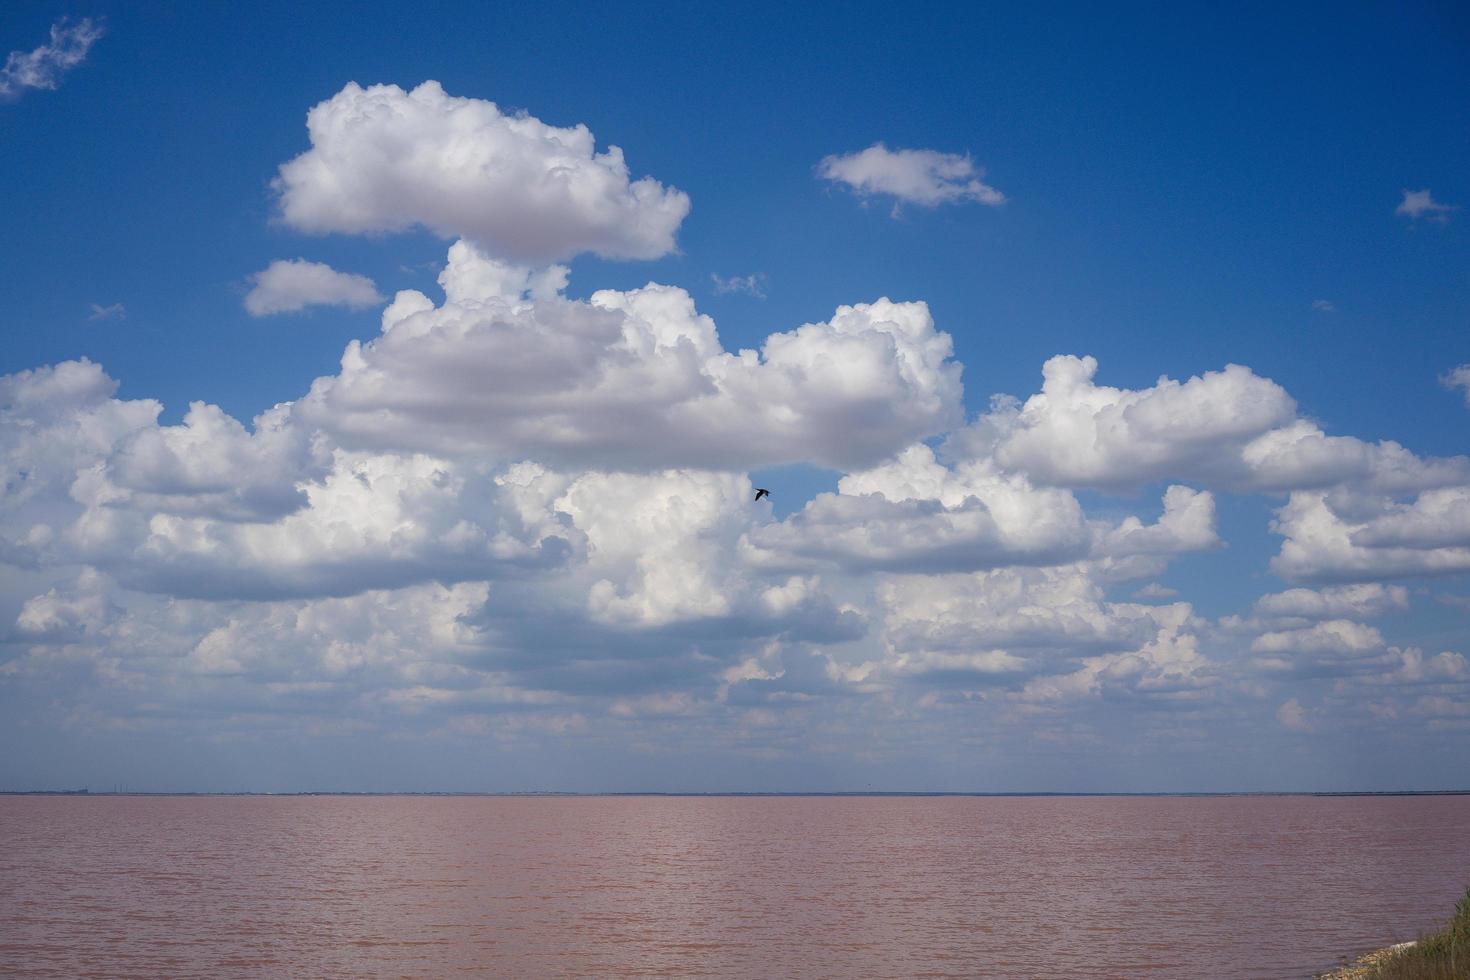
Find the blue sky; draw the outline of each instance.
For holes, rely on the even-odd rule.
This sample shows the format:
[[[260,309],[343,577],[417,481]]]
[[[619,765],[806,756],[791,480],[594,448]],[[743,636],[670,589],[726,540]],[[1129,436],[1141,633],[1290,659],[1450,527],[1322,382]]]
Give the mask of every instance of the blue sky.
[[[1175,6],[919,9],[897,19],[890,7],[443,5],[331,7],[25,3],[0,16],[0,50],[26,55],[87,17],[102,30],[77,62],[0,100],[0,205],[13,232],[0,243],[0,295],[9,307],[0,374],[10,376],[0,554],[0,728],[27,750],[0,764],[0,786],[130,783],[153,788],[1166,789],[1430,787],[1465,783],[1469,475],[1465,389],[1443,381],[1470,359],[1466,109],[1470,23],[1453,5],[1194,9]],[[435,121],[376,137],[429,160],[408,188],[355,172],[365,148],[337,132],[362,200],[328,200],[327,182],[273,185],[283,165],[313,150],[305,114],[357,84],[414,88],[425,81],[554,127],[584,127],[690,210],[644,258],[619,257],[565,211],[538,213],[514,188],[468,182],[401,204],[453,168]],[[497,382],[529,404],[563,393],[545,365],[606,289],[630,294],[651,281],[684,290],[730,353],[885,297],[905,306],[793,342],[805,382],[769,371],[667,425],[638,396],[715,383],[714,360],[679,382],[680,356],[715,357],[695,319],[678,320],[696,355],[653,344],[629,390],[580,400],[557,424],[493,398]],[[934,155],[878,159],[887,178],[958,154],[1005,202],[909,200],[823,176],[822,165],[878,145]],[[301,259],[369,280],[380,301],[347,303],[342,279],[321,280],[303,310],[256,317],[244,301],[271,263]],[[551,251],[570,269],[560,301],[519,293],[485,314],[487,271],[526,259],[531,227],[568,236]],[[379,336],[382,310],[400,289],[426,295],[422,345],[382,334],[364,375],[337,379],[345,346]],[[1038,400],[1044,361],[1092,355],[1097,384]],[[1154,527],[1173,485],[1202,495],[1179,522],[1123,544],[1128,517]],[[457,238],[474,294],[447,299],[437,282]],[[952,343],[952,357],[920,360],[884,323]],[[847,329],[895,354],[881,366],[851,363]],[[514,307],[547,332],[523,351],[503,328]],[[1184,382],[1233,363],[1248,369],[1171,395],[1161,376]],[[772,511],[736,505],[752,482],[778,490]],[[774,414],[744,433],[727,419],[758,404]],[[547,471],[512,502],[518,463]],[[479,316],[495,354],[454,330]],[[219,407],[211,421],[182,426],[192,401]],[[875,408],[853,393],[864,377],[890,400]],[[251,419],[285,402],[269,440]],[[1410,190],[1449,210],[1401,211]],[[361,212],[399,228],[348,228]],[[353,472],[368,496],[337,498]],[[493,215],[527,207],[517,232]],[[644,231],[596,225],[625,244]],[[288,214],[292,193],[315,221]]]

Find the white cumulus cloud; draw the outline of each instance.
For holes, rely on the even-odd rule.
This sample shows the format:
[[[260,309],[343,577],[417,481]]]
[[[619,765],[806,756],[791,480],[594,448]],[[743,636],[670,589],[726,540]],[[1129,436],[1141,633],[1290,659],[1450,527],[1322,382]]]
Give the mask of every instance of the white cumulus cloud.
[[[343,306],[356,309],[371,306],[383,301],[372,279],[362,275],[340,272],[323,263],[297,259],[273,261],[266,269],[251,276],[251,288],[244,298],[244,306],[251,315],[258,317],[299,311],[309,306]]]
[[[1263,596],[1256,601],[1255,609],[1261,616],[1312,619],[1328,619],[1349,617],[1369,618],[1409,608],[1408,591],[1404,586],[1386,586],[1380,583],[1363,583],[1315,590],[1303,588],[1296,588]]]
[[[1430,490],[1407,502],[1377,495],[1337,495],[1319,492],[1296,492],[1278,512],[1272,528],[1286,539],[1272,563],[1272,570],[1289,579],[1312,581],[1374,581],[1408,575],[1444,575],[1470,571],[1470,485]]]
[[[1350,437],[1327,435],[1314,423],[1297,415],[1295,402],[1281,386],[1237,364],[1180,382],[1166,377],[1147,389],[1119,389],[1095,384],[1096,359],[1063,354],[1044,363],[1042,391],[1023,402],[998,398],[991,412],[951,438],[948,449],[958,456],[993,456],[1002,465],[1023,471],[1039,482],[1061,486],[1123,489],[1169,478],[1245,490],[1274,491],[1352,484],[1399,491],[1470,481],[1470,460],[1421,458],[1392,441],[1370,443]]]
[[[744,542],[753,561],[767,565],[942,572],[1013,566],[1065,564],[1088,557],[1121,558],[1143,555],[1168,555],[1217,546],[1212,495],[1176,485],[1166,491],[1163,516],[1152,525],[1130,516],[1115,526],[1087,520],[1077,499],[1068,491],[1034,486],[1023,474],[1000,472],[990,460],[974,460],[949,468],[939,462],[929,447],[917,444],[877,468],[849,473],[840,480],[838,494],[822,493],[784,521],[754,529]]]
[[[1007,200],[1001,192],[983,182],[984,172],[966,155],[944,153],[930,149],[908,149],[890,150],[881,141],[859,152],[842,155],[828,155],[817,164],[817,174],[830,181],[844,185],[862,197],[882,195],[894,198],[896,202],[932,207],[942,204],[973,200],[992,206],[1002,205]]]
[[[675,249],[675,233],[690,207],[688,196],[649,177],[632,181],[621,150],[614,145],[599,153],[587,126],[555,127],[524,113],[506,114],[492,101],[448,96],[438,83],[430,80],[407,92],[395,85],[360,86],[352,83],[308,112],[307,125],[312,148],[282,166],[274,184],[285,223],[308,233],[397,233],[420,225],[445,238],[467,237],[497,255],[537,263],[563,260],[587,251],[609,258],[654,259]]]

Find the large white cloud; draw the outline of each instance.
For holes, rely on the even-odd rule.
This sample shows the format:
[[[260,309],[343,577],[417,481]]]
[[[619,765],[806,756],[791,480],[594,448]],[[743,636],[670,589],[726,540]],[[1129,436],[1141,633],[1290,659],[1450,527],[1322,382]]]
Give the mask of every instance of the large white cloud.
[[[437,82],[428,81],[407,92],[394,85],[359,86],[353,82],[309,111],[307,121],[311,149],[283,165],[275,183],[284,222],[304,232],[353,234],[403,231],[420,225],[445,238],[469,237],[499,255],[522,261],[549,262],[589,251],[610,258],[651,259],[675,249],[674,235],[690,207],[688,196],[647,177],[632,181],[621,150],[614,145],[599,153],[586,126],[554,127],[526,114],[505,114],[492,101],[448,96]]]
[[[0,519],[0,562],[31,566],[42,561],[55,542],[57,529],[75,517],[75,506],[68,492],[79,474],[102,466],[120,442],[133,434],[153,428],[163,405],[151,400],[124,401],[113,398],[118,386],[96,363],[83,359],[0,377]]]
[[[303,422],[353,446],[533,459],[559,466],[650,470],[671,467],[736,470],[781,463],[808,462],[844,468],[875,463],[915,439],[935,433],[959,418],[962,391],[950,337],[936,329],[925,304],[879,301],[840,307],[831,320],[768,336],[761,350],[723,351],[713,323],[682,289],[652,284],[628,292],[601,290],[584,303],[557,294],[566,273],[557,267],[540,274],[496,262],[462,241],[452,247],[443,277],[447,300],[438,308],[423,294],[402,291],[384,314],[382,335],[368,344],[350,344],[337,376],[320,379],[294,409]]]
[[[990,459],[974,460],[949,468],[939,462],[929,447],[917,444],[881,466],[844,475],[837,494],[822,493],[786,521],[756,528],[745,541],[753,561],[767,565],[818,565],[848,570],[867,569],[938,572],[975,570],[1016,565],[1058,565],[1089,557],[1125,558],[1138,555],[1166,555],[1216,546],[1212,495],[1176,485],[1166,492],[1164,515],[1151,526],[1132,516],[1113,526],[1087,520],[1078,501],[1069,491],[1033,486],[1024,475],[999,471]]]
[[[1195,700],[1218,683],[1218,671],[1199,650],[1191,607],[1186,602],[1160,606],[1105,602],[1101,586],[1084,564],[1048,569],[1003,569],[966,575],[889,577],[877,590],[877,600],[884,613],[884,669],[908,678],[973,689],[1008,688],[1019,701],[1054,702],[1096,697],[1106,691],[1146,698]]]
[[[1353,545],[1371,548],[1400,548],[1430,550],[1470,547],[1470,485],[1426,490],[1410,502],[1385,504],[1382,514],[1375,516],[1352,534]]]
[[[1377,629],[1360,623],[1340,619],[1327,621],[1298,629],[1264,633],[1252,643],[1252,650],[1259,653],[1278,653],[1301,654],[1334,653],[1345,655],[1352,655],[1381,650],[1384,646],[1383,637]]]
[[[951,439],[950,452],[962,456],[992,456],[1002,464],[1022,471],[1041,483],[1120,490],[1170,478],[1241,490],[1279,491],[1325,487],[1348,483],[1394,493],[1470,481],[1470,460],[1420,458],[1394,442],[1369,443],[1350,437],[1327,436],[1317,425],[1297,415],[1295,402],[1280,385],[1236,364],[1180,382],[1166,377],[1148,389],[1128,390],[1096,385],[1097,360],[1069,355],[1053,357],[1044,364],[1042,391],[1023,402],[1001,399],[994,410]]]
[[[1369,581],[1409,575],[1444,575],[1470,571],[1470,487],[1459,486],[1427,491],[1406,502],[1379,495],[1348,495],[1340,497],[1322,492],[1294,492],[1278,513],[1272,528],[1285,538],[1271,569],[1289,579],[1316,581]]]
[[[226,598],[286,598],[295,596],[348,595],[374,588],[392,588],[429,580],[454,581],[489,578],[563,562],[575,544],[575,533],[555,524],[526,526],[499,502],[498,488],[485,474],[425,455],[355,454],[336,449],[322,478],[296,483],[300,507],[274,520],[242,522],[220,514],[158,511],[154,498],[119,502],[102,473],[82,475],[71,493],[86,508],[58,541],[59,555],[107,568],[131,587],[171,594]]]

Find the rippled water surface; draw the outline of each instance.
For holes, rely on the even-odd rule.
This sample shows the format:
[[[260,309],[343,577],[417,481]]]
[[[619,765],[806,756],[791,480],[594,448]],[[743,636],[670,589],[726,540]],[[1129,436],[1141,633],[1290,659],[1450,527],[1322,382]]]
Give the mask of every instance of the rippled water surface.
[[[1410,937],[1444,919],[1470,879],[1470,797],[1329,798],[335,797],[0,797],[0,976],[440,976],[477,973],[516,976],[688,976],[1305,977],[1355,951]]]

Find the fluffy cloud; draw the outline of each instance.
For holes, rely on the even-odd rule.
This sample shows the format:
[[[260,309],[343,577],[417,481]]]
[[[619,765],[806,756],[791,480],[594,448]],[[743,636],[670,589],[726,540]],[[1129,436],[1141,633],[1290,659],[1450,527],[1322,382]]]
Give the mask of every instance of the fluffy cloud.
[[[1237,364],[1181,382],[1163,377],[1152,388],[1132,390],[1095,385],[1096,361],[1092,357],[1058,356],[1045,362],[1042,391],[1023,402],[999,398],[993,411],[951,439],[949,449],[955,455],[992,456],[1002,465],[1022,471],[1043,484],[1122,489],[1170,478],[1242,490],[1275,491],[1324,487],[1349,483],[1395,492],[1470,481],[1470,462],[1462,457],[1445,460],[1419,458],[1395,442],[1368,443],[1354,438],[1329,436],[1311,422],[1297,416],[1295,403],[1281,386]]]
[[[1055,564],[1084,557],[1091,544],[1091,534],[1077,501],[1067,492],[1033,488],[1023,477],[999,473],[980,463],[955,472],[941,465],[927,446],[913,446],[883,466],[843,476],[837,494],[821,494],[785,522],[755,529],[746,541],[755,561],[778,566],[812,564],[847,569],[870,568],[917,571],[968,570],[1018,564]]]
[[[1374,517],[1352,533],[1351,540],[1354,545],[1368,548],[1433,550],[1470,547],[1470,485],[1427,490],[1408,503],[1391,503],[1384,506],[1382,513]]]
[[[1101,587],[1083,565],[1049,569],[1004,569],[966,575],[892,577],[876,591],[884,617],[885,670],[913,680],[971,689],[1006,688],[1019,702],[1054,703],[1110,695],[1150,699],[1196,701],[1218,683],[1217,672],[1198,647],[1191,607],[1183,602],[1164,606],[1104,602]]]
[[[650,470],[671,467],[731,470],[802,461],[843,468],[874,463],[915,439],[937,432],[958,419],[962,392],[950,337],[936,329],[924,303],[877,302],[840,307],[831,320],[768,336],[761,350],[723,351],[713,323],[682,289],[652,284],[626,292],[599,290],[585,303],[560,296],[566,272],[558,266],[540,273],[496,262],[462,241],[452,247],[442,281],[447,299],[438,308],[422,293],[402,291],[384,314],[382,336],[366,344],[350,344],[338,376],[320,379],[293,409],[302,421],[356,447],[533,459],[557,466]]]
[[[1462,654],[1452,651],[1443,651],[1431,656],[1418,647],[1402,648],[1396,646],[1388,648],[1383,669],[1376,673],[1361,674],[1341,683],[1347,684],[1420,688],[1430,685],[1458,685],[1462,689],[1442,688],[1448,693],[1463,695],[1470,692],[1470,664]]]
[[[1275,630],[1258,635],[1249,647],[1253,656],[1251,665],[1265,676],[1302,679],[1353,676],[1373,676],[1382,674],[1390,659],[1383,635],[1374,627],[1344,619],[1332,619],[1293,629]]]
[[[326,462],[313,451],[313,444],[299,428],[291,426],[287,410],[280,406],[257,417],[251,432],[216,406],[194,401],[180,425],[145,427],[117,441],[104,466],[79,477],[73,488],[73,497],[92,492],[113,507],[125,504],[141,511],[180,515],[200,515],[235,521],[269,520],[297,510],[306,500],[297,483],[322,474]]]
[[[950,469],[939,462],[930,448],[918,444],[880,467],[843,476],[837,494],[821,494],[784,522],[756,528],[745,541],[753,560],[759,564],[937,572],[986,569],[1004,566],[1065,564],[1088,556],[1122,558],[1138,555],[1164,555],[1216,546],[1212,495],[1176,485],[1166,492],[1164,516],[1150,526],[1131,516],[1115,527],[1087,521],[1077,500],[1067,491],[1035,487],[1021,474],[999,472],[989,460],[969,461]]]
[[[588,611],[596,618],[611,622],[654,626],[687,619],[726,617],[743,589],[724,556],[748,520],[749,480],[729,474],[689,471],[666,471],[649,475],[589,473],[571,480],[550,507],[569,516],[574,526],[587,535],[590,573],[595,580],[588,594]]]
[[[272,599],[297,596],[348,595],[374,588],[395,588],[430,580],[461,581],[522,573],[566,560],[574,534],[554,525],[527,527],[510,515],[492,481],[474,471],[423,455],[364,455],[335,450],[324,477],[293,485],[295,509],[271,522],[221,519],[234,515],[173,513],[133,509],[151,498],[121,507],[104,480],[80,479],[71,493],[87,508],[62,538],[72,557],[109,570],[126,585],[148,591],[199,597]]]
[[[890,577],[877,590],[877,599],[884,611],[885,640],[898,670],[962,669],[974,657],[977,671],[990,673],[987,662],[1018,670],[1023,662],[1047,656],[1064,662],[1076,657],[1140,646],[1151,636],[1157,607],[1104,605],[1100,586],[1079,568],[1072,566],[1057,569],[1000,569],[963,575]]]
[[[984,171],[976,167],[968,156],[925,149],[890,150],[880,142],[861,151],[849,154],[826,156],[817,166],[818,176],[844,185],[860,196],[887,195],[902,203],[910,203],[930,207],[967,200],[975,200],[994,207],[1005,203],[1006,198],[1001,192],[983,182]]]
[[[251,277],[252,287],[244,298],[244,306],[251,315],[258,317],[297,311],[316,305],[335,305],[358,309],[377,304],[383,300],[372,280],[365,276],[340,272],[325,264],[298,259],[274,261],[265,269]]]
[[[1308,619],[1359,618],[1371,618],[1409,608],[1408,590],[1402,586],[1385,586],[1381,582],[1331,587],[1320,590],[1296,588],[1263,596],[1255,602],[1255,610],[1260,616]]]
[[[1108,557],[1126,557],[1140,555],[1169,555],[1215,548],[1221,543],[1216,533],[1214,499],[1211,493],[1177,485],[1167,487],[1163,500],[1163,512],[1157,522],[1148,526],[1136,517],[1127,517],[1116,527],[1108,529],[1100,535],[1096,554]]]
[[[526,114],[504,114],[492,101],[448,96],[437,82],[428,81],[408,92],[391,84],[364,88],[354,83],[310,110],[307,120],[311,149],[283,165],[275,182],[284,222],[310,234],[396,232],[420,225],[445,238],[467,237],[498,255],[520,261],[549,262],[589,251],[608,258],[651,259],[675,249],[674,235],[690,207],[688,196],[647,177],[632,182],[622,152],[616,145],[597,153],[594,137],[585,126],[554,127]]]
[[[1384,647],[1383,638],[1377,629],[1347,620],[1332,620],[1299,629],[1264,633],[1253,642],[1251,649],[1258,653],[1276,653],[1307,654],[1328,653],[1351,655],[1377,651]]]
[[[12,548],[21,535],[31,539],[50,537],[52,521],[63,514],[69,502],[68,491],[78,475],[104,463],[118,444],[132,434],[153,427],[163,406],[152,400],[121,401],[113,398],[118,386],[96,363],[83,359],[0,377],[0,517],[0,549]]]
[[[1396,215],[1406,217],[1412,221],[1422,219],[1442,223],[1447,222],[1451,213],[1459,207],[1455,205],[1450,205],[1434,200],[1429,189],[1413,191],[1404,188],[1402,201],[1395,210]]]
[[[1446,575],[1470,570],[1470,487],[1460,486],[1427,491],[1411,502],[1400,502],[1386,496],[1294,492],[1278,512],[1272,528],[1286,539],[1271,568],[1287,579],[1314,581],[1370,581],[1409,575]]]
[[[55,90],[62,75],[83,62],[90,48],[104,33],[102,26],[87,17],[70,25],[64,18],[51,26],[49,42],[29,52],[17,51],[10,52],[3,67],[0,67],[0,100],[19,98],[28,89]]]

